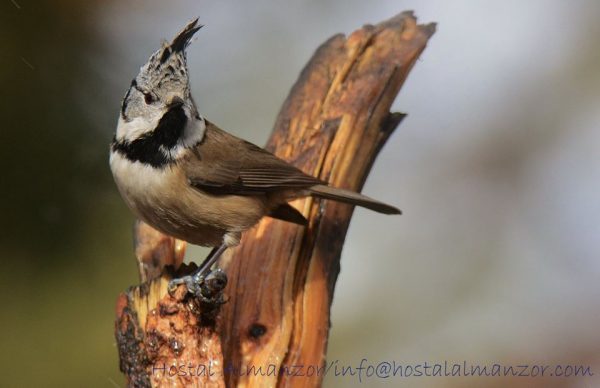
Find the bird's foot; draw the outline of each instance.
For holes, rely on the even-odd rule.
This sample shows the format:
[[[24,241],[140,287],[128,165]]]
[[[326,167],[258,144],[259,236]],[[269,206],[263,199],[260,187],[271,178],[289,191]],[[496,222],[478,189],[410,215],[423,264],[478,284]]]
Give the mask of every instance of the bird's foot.
[[[220,304],[224,303],[223,293],[222,292],[227,283],[227,275],[220,269],[216,269],[205,275],[204,271],[198,271],[193,274],[174,279],[169,282],[169,292],[172,293],[179,285],[184,284],[186,287],[188,293],[193,295],[202,302],[209,304]]]
[[[204,277],[202,273],[197,272],[192,274],[173,279],[169,282],[168,289],[170,293],[174,292],[177,287],[182,284],[186,285],[187,292],[194,295],[198,295],[200,292],[201,286],[204,282]]]

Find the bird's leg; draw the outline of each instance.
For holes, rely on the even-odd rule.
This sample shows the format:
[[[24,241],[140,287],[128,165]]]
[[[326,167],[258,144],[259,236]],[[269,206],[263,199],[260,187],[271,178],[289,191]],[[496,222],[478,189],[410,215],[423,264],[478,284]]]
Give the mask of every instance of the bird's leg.
[[[220,246],[217,246],[212,249],[199,266],[198,268],[203,268],[212,258],[215,254],[217,250],[218,250]]]
[[[206,276],[215,262],[219,259],[228,246],[224,243],[216,249],[213,249],[197,270],[193,274],[174,279],[169,282],[169,289],[174,290],[179,284],[185,284],[188,291],[189,292],[199,297],[202,297],[202,286]]]
[[[228,247],[224,242],[215,250],[211,251],[211,253],[203,262],[193,276],[200,275],[206,275],[210,270],[210,269],[216,262]]]

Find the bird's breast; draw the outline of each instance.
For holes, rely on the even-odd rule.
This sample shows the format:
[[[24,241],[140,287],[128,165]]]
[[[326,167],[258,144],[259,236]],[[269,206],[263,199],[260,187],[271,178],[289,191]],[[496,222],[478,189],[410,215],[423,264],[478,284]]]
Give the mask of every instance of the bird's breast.
[[[139,162],[133,162],[116,152],[112,152],[110,159],[110,164],[116,184],[128,207],[140,218],[155,228],[165,233],[198,245],[216,246],[220,244],[225,233],[244,231],[258,222],[266,213],[266,199],[262,196],[212,195],[189,186],[186,176],[177,163],[159,169]]]

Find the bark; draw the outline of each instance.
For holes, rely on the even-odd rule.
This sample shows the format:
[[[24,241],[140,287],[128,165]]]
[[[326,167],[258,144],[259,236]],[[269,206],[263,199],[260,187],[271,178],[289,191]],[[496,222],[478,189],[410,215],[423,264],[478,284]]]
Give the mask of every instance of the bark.
[[[226,253],[220,264],[229,278],[224,305],[202,303],[180,294],[168,295],[165,284],[174,272],[165,271],[161,277],[121,295],[117,308],[117,339],[122,369],[131,385],[162,385],[181,386],[191,383],[201,386],[258,387],[272,386],[305,387],[319,386],[324,376],[321,367],[325,360],[330,321],[330,307],[340,266],[340,256],[353,208],[345,204],[308,198],[291,203],[310,220],[307,228],[267,218],[245,234],[239,247]],[[399,113],[390,113],[390,107],[406,77],[435,29],[435,25],[418,25],[412,13],[405,12],[375,26],[367,25],[348,36],[336,35],[322,45],[303,70],[283,106],[266,148],[312,175],[317,176],[335,186],[359,191],[379,151],[404,116]],[[213,376],[169,376],[160,373],[163,363],[168,367],[172,365],[212,366]],[[295,365],[304,365],[304,377],[290,377]],[[180,247],[174,258],[181,254],[181,245],[172,240],[167,247]],[[163,262],[176,264],[177,260],[172,257]],[[145,253],[147,257],[162,256]]]

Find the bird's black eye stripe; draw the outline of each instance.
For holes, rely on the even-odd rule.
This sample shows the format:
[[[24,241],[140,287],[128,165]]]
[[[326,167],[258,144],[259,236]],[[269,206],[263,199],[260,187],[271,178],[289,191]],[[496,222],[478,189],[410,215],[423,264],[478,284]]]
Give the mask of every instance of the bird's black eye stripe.
[[[144,100],[146,104],[153,104],[156,100],[155,96],[152,93],[144,91],[143,89],[138,86],[136,79],[131,80],[131,85],[124,98],[122,103],[121,110],[122,116],[125,117],[125,113],[130,95],[133,88],[135,89],[144,95]]]
[[[138,88],[136,79],[132,79],[130,87],[127,92],[123,99],[121,109],[121,113],[124,118],[126,117],[126,113],[125,115],[130,94],[131,94],[131,88],[135,88],[139,90]]]
[[[131,84],[131,87],[135,88],[137,90],[144,95],[144,100],[146,104],[150,104],[154,102],[156,100],[155,99],[152,93],[148,92],[145,91],[138,86],[136,80],[134,79]]]
[[[125,117],[125,113],[127,106],[128,100],[130,95],[131,89],[128,89],[128,90],[124,98],[123,99],[121,109],[122,116]]]

